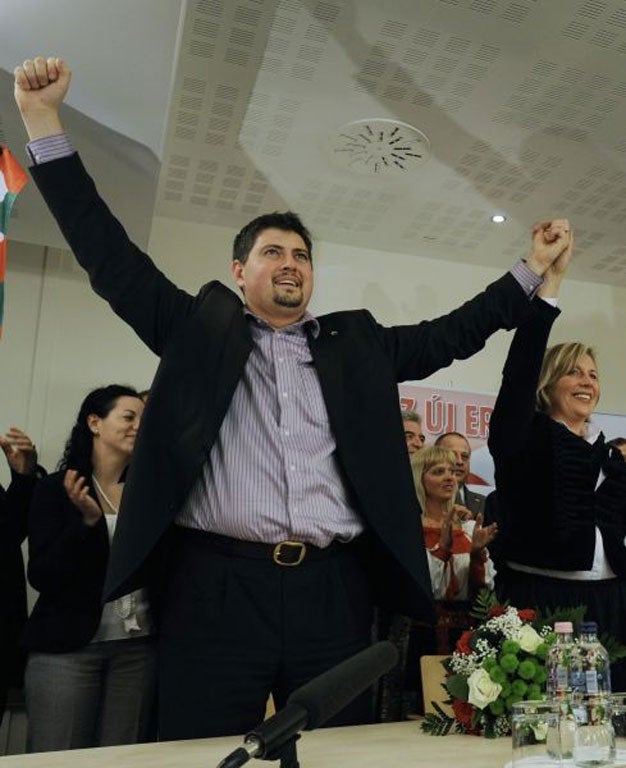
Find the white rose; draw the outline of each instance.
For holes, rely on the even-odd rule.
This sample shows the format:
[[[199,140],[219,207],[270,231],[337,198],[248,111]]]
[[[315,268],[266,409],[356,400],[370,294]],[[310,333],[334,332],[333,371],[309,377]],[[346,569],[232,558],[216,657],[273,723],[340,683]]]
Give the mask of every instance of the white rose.
[[[536,649],[543,641],[539,634],[529,625],[523,625],[519,630],[517,634],[513,639],[519,644],[521,649],[529,653],[533,653]]]
[[[468,702],[473,705],[482,710],[490,703],[496,700],[502,691],[502,686],[492,681],[487,671],[482,668],[478,668],[469,676],[467,681],[469,688]]]

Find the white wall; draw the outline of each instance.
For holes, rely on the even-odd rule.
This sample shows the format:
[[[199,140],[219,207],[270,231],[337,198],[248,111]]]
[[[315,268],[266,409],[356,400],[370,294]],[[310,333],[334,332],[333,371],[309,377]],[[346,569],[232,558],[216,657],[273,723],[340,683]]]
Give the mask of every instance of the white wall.
[[[141,388],[148,386],[158,361],[97,296],[93,295],[83,275],[66,252],[11,242],[6,288],[5,335],[0,344],[0,370],[2,374],[2,396],[0,400],[0,431],[14,423],[27,429],[39,447],[42,462],[49,470],[56,464],[82,397],[90,388],[115,381],[126,382]],[[320,313],[345,308],[368,307],[383,324],[412,322],[447,312],[500,275],[499,270],[437,260],[435,251],[418,256],[387,254],[328,243],[318,243],[314,255],[316,290],[311,310]],[[626,412],[626,401],[622,395],[623,337],[626,326],[626,289],[572,281],[563,288],[561,302],[563,313],[553,332],[553,340],[580,339],[594,343],[599,351],[602,379],[602,411]],[[176,226],[175,236],[166,219],[156,219],[152,230],[150,250],[158,265],[180,285],[194,292],[203,282],[215,277],[231,284],[229,266],[233,230],[194,224]],[[480,355],[433,375],[427,380],[435,385],[495,393],[510,337],[501,331]],[[6,468],[0,465],[0,482],[7,482]]]

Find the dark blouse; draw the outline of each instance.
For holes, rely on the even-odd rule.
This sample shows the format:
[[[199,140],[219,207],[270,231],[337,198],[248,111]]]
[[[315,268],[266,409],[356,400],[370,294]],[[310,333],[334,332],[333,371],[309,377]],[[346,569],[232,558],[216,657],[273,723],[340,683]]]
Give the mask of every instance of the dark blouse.
[[[537,298],[532,301],[527,320],[516,331],[503,372],[503,380],[490,422],[489,448],[494,459],[497,502],[501,527],[501,547],[503,559],[534,567],[568,571],[590,569],[594,558],[596,527],[600,528],[608,561],[616,575],[626,575],[626,552],[624,545],[626,506],[626,465],[618,451],[609,452],[601,435],[593,445],[571,432],[567,427],[535,409],[535,395],[542,363],[551,327],[560,310]],[[601,468],[606,478],[595,490]]]
[[[33,587],[39,591],[39,596],[25,629],[25,642],[29,650],[55,653],[76,650],[89,643],[97,630],[101,616],[102,591],[109,553],[109,543],[106,523],[103,516],[94,527],[85,526],[80,511],[71,503],[63,486],[63,472],[56,472],[40,483],[34,495],[29,516],[29,553],[28,578]]]

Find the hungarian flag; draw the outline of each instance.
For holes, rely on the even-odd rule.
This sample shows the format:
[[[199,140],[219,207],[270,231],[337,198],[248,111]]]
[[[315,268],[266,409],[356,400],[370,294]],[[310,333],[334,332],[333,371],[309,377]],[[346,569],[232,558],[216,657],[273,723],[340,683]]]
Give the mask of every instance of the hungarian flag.
[[[2,325],[4,309],[4,285],[6,269],[6,241],[9,218],[14,201],[26,183],[28,178],[27,174],[4,145],[0,145],[0,338],[2,334]]]

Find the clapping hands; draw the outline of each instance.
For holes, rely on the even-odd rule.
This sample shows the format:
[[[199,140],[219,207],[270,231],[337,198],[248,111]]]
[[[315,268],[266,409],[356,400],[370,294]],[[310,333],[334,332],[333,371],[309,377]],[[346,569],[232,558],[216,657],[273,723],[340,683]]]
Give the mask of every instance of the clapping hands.
[[[9,466],[14,472],[24,475],[30,475],[35,471],[37,464],[37,452],[35,446],[29,437],[21,430],[15,427],[11,427],[5,435],[0,435],[0,446],[4,452]]]

